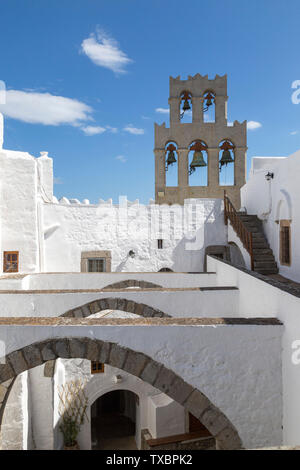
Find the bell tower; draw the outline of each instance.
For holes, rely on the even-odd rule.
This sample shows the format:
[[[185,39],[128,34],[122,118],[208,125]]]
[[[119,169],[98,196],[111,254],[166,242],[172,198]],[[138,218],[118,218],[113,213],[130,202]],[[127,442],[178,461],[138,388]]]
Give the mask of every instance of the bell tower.
[[[189,75],[187,80],[181,80],[179,76],[175,78],[170,77],[170,94],[169,98],[170,128],[166,127],[165,123],[159,125],[155,123],[155,199],[157,204],[184,204],[184,199],[195,198],[223,198],[224,189],[238,210],[240,206],[240,189],[245,183],[246,167],[247,133],[246,121],[242,122],[234,121],[233,125],[228,125],[227,118],[227,75],[221,76],[216,75],[214,80],[196,73],[195,77]],[[166,176],[170,170],[176,175],[177,185],[167,186]],[[190,117],[190,122],[185,122],[186,115]]]

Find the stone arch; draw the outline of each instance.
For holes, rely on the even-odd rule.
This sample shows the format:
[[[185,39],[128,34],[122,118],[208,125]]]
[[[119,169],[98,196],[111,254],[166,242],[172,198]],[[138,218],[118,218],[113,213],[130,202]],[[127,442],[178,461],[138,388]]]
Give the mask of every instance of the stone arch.
[[[180,118],[181,122],[187,122],[191,123],[192,121],[193,100],[193,96],[191,92],[185,89],[185,90],[181,91],[179,98],[179,100]],[[187,108],[184,107],[188,105],[189,107]]]
[[[116,392],[126,392],[133,395],[135,398],[134,423],[135,430],[134,434],[136,439],[138,440],[142,438],[141,434],[142,428],[139,429],[138,423],[140,422],[141,418],[141,410],[137,405],[136,400],[137,398],[140,403],[142,399],[142,394],[135,390],[134,386],[129,386],[125,384],[120,385],[112,384],[111,386],[104,389],[98,390],[98,392],[91,396],[85,386],[85,391],[88,398],[87,415],[90,420],[86,420],[82,427],[81,432],[83,431],[87,445],[87,449],[92,449],[93,436],[98,433],[93,433],[92,422],[92,408],[95,403],[99,400],[103,400],[106,396]]]
[[[167,138],[169,139],[166,141],[165,140],[164,148],[165,150],[167,146],[171,143],[176,144],[177,148],[179,147],[177,140],[174,138],[175,139],[171,138]]]
[[[193,140],[189,142],[188,147],[189,149],[194,143],[199,142],[203,143],[207,148],[209,148],[207,143],[202,139],[198,137],[195,139],[193,139]]]
[[[130,280],[125,280],[118,282],[110,284],[104,287],[103,290],[110,289],[121,289],[131,287],[138,287],[143,289],[154,288],[162,288],[162,286],[151,282],[129,279]]]
[[[157,272],[174,272],[171,268],[167,267],[164,267],[162,268]]]
[[[203,120],[204,122],[208,122],[215,123],[216,115],[216,92],[211,89],[206,89],[202,96],[202,112]]]
[[[84,318],[97,313],[103,310],[120,310],[125,312],[132,313],[144,317],[166,317],[171,318],[171,316],[165,313],[158,309],[155,309],[145,304],[136,302],[125,298],[113,298],[109,297],[111,298],[106,298],[92,301],[81,306],[76,307],[72,309],[59,316],[66,317],[71,317]]]
[[[114,391],[116,391],[123,390],[132,392],[140,398],[141,398],[141,392],[135,390],[134,386],[130,385],[126,383],[118,384],[111,384],[100,390],[99,390],[95,393],[90,394],[90,389],[92,389],[91,384],[92,383],[88,383],[85,389],[87,393],[88,397],[88,405],[91,406],[97,399],[102,397],[103,396]],[[99,380],[101,380],[100,377]]]
[[[208,175],[209,155],[209,151],[207,143],[202,139],[197,138],[197,139],[191,142],[188,147],[188,169],[189,167],[188,176],[188,186],[201,186],[206,187],[208,184]],[[199,158],[202,164],[199,167]]]
[[[221,140],[218,144],[218,155],[219,177],[219,185],[224,186],[232,186],[235,184],[236,164],[236,146],[232,139],[225,138]],[[225,153],[229,154],[230,158],[231,158],[231,162],[227,161],[224,165],[224,160]]]
[[[216,440],[218,449],[240,449],[242,445],[239,435],[230,421],[201,391],[184,381],[181,377],[174,372],[145,354],[119,345],[111,342],[85,337],[70,337],[68,338],[52,338],[31,344],[8,354],[4,357],[0,365],[0,385],[3,390],[3,383],[11,382],[16,376],[25,371],[41,365],[50,360],[55,360],[59,358],[68,359],[84,359],[101,362],[125,371],[137,377],[161,391],[180,404],[189,412],[202,422]],[[5,402],[5,395],[0,406]]]

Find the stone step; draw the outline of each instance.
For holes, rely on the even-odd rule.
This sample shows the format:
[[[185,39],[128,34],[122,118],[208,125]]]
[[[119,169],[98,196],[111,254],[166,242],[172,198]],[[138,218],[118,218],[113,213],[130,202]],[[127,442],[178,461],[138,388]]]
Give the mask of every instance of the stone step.
[[[266,275],[271,274],[276,274],[278,273],[278,269],[277,267],[275,268],[255,268],[255,272]]]
[[[258,226],[262,226],[261,222],[257,220],[248,220],[240,219],[244,225],[249,226],[255,225]]]
[[[253,249],[253,254],[256,258],[256,256],[260,256],[269,255],[269,254],[273,256],[273,253],[271,249],[269,248],[260,248],[262,249],[256,248],[258,249]]]
[[[260,232],[253,232],[252,235],[253,241],[254,239],[256,240],[260,239],[265,240],[265,236]]]
[[[252,233],[254,271],[265,275],[278,273],[278,268],[272,251],[264,234],[262,221],[256,215],[246,214],[242,212],[238,213],[239,218],[243,223],[247,230]]]
[[[254,261],[266,261],[266,262],[270,261],[275,262],[275,259],[273,255],[271,254],[259,254],[261,255],[254,254],[253,257],[254,257]]]
[[[271,260],[264,260],[258,261],[254,260],[254,267],[257,268],[268,268],[266,269],[273,268],[277,268],[277,265],[275,261]]]
[[[257,240],[253,240],[253,250],[258,249],[268,249],[270,248],[269,245],[266,240],[262,239],[263,240],[259,239]]]
[[[243,221],[256,221],[261,222],[261,220],[255,215],[250,215],[246,214],[248,215],[240,215],[239,218]]]
[[[261,233],[261,231],[259,227],[252,226],[248,227],[250,226],[245,227],[248,228],[246,229],[252,233]]]

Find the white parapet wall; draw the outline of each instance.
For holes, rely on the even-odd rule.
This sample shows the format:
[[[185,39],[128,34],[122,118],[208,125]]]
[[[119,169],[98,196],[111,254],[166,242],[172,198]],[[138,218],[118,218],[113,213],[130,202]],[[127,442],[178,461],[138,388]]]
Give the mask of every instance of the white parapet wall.
[[[290,292],[288,291],[288,287],[252,272],[251,275],[244,271],[236,268],[215,258],[208,257],[208,269],[216,271],[218,282],[221,286],[224,279],[236,285],[239,290],[239,302],[238,311],[241,316],[252,317],[276,317],[282,321],[284,325],[282,341],[282,362],[283,388],[283,443],[289,445],[295,445],[300,444],[300,405],[299,401],[300,391],[300,355],[299,351],[300,343],[300,304],[299,291],[295,290],[291,287]]]
[[[157,285],[158,287],[173,288],[210,287],[216,285],[216,277],[215,273],[202,273],[142,272],[113,272],[109,273],[41,273],[17,276],[11,275],[0,278],[0,290],[50,290],[73,289],[101,289],[125,281],[143,281]]]
[[[237,307],[239,300],[239,291],[234,287],[230,287],[201,289],[196,288],[184,289],[130,289],[92,292],[76,291],[55,291],[51,292],[43,291],[21,291],[6,293],[6,291],[0,291],[1,317],[20,316],[53,317],[60,316],[72,309],[77,309],[94,301],[105,299],[125,299],[160,311],[169,316],[180,317],[237,317]],[[108,309],[117,310],[124,310],[122,306],[108,304],[106,308],[97,308],[97,304],[93,306],[93,313]],[[87,306],[82,313],[78,312],[70,316],[87,316],[86,311],[90,316],[91,312]],[[149,313],[137,312],[132,308],[130,313],[137,313],[144,316],[153,316]]]

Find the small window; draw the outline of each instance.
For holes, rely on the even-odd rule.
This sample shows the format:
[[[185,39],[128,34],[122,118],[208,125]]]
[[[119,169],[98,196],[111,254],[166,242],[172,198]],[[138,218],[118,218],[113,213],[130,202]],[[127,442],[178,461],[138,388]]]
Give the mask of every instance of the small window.
[[[106,262],[105,258],[90,258],[92,259],[88,259],[88,272],[104,272],[106,271],[105,260]]]
[[[3,257],[3,272],[7,273],[11,273],[18,272],[19,270],[19,253],[20,252],[16,251],[11,252],[5,251]]]
[[[100,362],[95,361],[91,361],[91,374],[104,373],[104,364]]]
[[[157,240],[158,244],[158,249],[163,249],[163,240],[161,239],[159,239]]]
[[[280,263],[283,265],[290,265],[291,263],[291,238],[290,221],[286,220],[281,220],[280,223]]]

